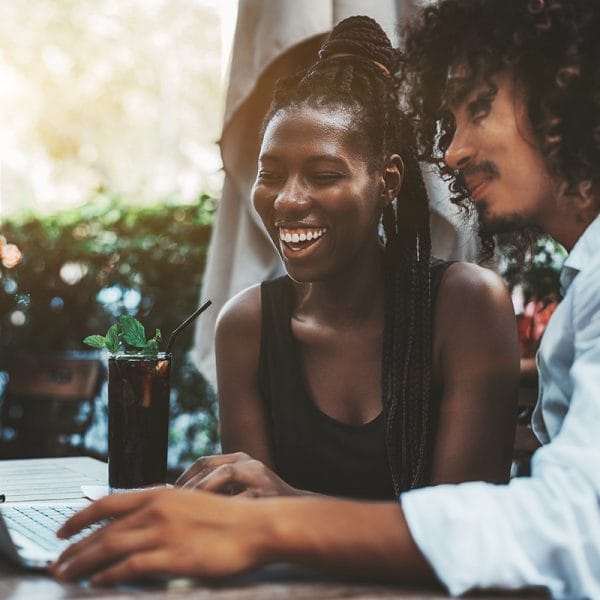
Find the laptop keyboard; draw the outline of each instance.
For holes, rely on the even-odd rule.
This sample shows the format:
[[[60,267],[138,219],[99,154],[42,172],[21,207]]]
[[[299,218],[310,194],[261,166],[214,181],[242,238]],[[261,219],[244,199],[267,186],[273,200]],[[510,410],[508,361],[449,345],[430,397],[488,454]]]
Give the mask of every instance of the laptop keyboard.
[[[96,525],[85,529],[68,540],[62,540],[56,537],[56,532],[67,519],[80,510],[83,507],[63,506],[14,506],[2,506],[2,514],[9,528],[16,531],[47,551],[58,553],[70,544],[84,537],[99,526]]]

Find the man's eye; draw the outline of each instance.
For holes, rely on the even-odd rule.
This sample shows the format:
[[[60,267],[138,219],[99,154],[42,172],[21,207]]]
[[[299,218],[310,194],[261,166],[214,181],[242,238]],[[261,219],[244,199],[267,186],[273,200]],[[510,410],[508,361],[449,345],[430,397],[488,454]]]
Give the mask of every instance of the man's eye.
[[[468,111],[470,116],[474,121],[478,121],[487,116],[491,109],[491,98],[487,96],[481,96],[468,104]]]

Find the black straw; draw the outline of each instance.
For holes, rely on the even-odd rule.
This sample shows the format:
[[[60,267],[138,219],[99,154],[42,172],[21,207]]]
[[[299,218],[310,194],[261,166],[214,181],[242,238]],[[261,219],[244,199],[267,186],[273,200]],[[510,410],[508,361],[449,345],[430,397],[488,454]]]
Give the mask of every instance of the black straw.
[[[178,326],[171,334],[168,343],[166,351],[167,355],[170,353],[176,336],[195,319],[213,303],[209,300],[200,307]]]

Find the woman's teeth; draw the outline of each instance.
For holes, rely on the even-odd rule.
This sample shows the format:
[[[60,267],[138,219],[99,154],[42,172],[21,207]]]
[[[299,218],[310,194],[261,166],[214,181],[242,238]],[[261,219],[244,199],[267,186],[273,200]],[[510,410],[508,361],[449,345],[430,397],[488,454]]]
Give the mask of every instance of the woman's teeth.
[[[279,234],[280,240],[286,243],[295,243],[315,240],[321,237],[325,232],[325,228],[317,229],[300,229],[290,230],[279,228]]]

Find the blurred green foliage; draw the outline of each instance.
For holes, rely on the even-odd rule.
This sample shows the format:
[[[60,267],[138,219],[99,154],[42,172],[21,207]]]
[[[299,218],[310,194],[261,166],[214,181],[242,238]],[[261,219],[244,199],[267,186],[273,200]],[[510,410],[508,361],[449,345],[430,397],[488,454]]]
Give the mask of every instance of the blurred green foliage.
[[[165,344],[171,331],[196,308],[215,206],[213,198],[203,194],[194,206],[163,204],[153,207],[124,206],[117,197],[101,192],[83,207],[43,217],[26,216],[2,224],[2,233],[22,250],[24,260],[15,269],[0,271],[0,371],[6,370],[10,359],[22,353],[84,351],[83,339],[89,334],[104,333],[119,314],[129,314],[141,320],[148,332],[161,328]],[[215,397],[209,387],[191,363],[189,351],[193,341],[193,326],[178,336],[174,349],[174,362],[172,375],[171,442],[177,446],[176,463],[187,463],[199,454],[215,451],[218,445]]]
[[[547,235],[540,235],[531,240],[527,246],[516,247],[508,243],[500,242],[498,247],[500,261],[499,268],[502,275],[511,289],[518,285],[522,287],[526,300],[539,300],[545,303],[558,300],[560,296],[560,271],[567,254],[563,247]]]

